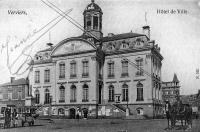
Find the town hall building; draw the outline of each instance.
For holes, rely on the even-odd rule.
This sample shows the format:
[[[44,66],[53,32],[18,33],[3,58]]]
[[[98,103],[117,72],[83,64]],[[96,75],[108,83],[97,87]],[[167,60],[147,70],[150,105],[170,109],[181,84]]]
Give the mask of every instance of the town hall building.
[[[105,117],[110,116],[119,117],[135,115],[150,117],[155,117],[162,114],[163,109],[161,82],[161,70],[163,57],[160,53],[160,49],[154,41],[150,39],[150,26],[144,26],[143,29],[144,33],[142,34],[130,32],[121,34],[116,34],[110,33],[106,36],[103,35],[102,28],[102,21],[103,11],[93,0],[85,9],[83,13],[84,21],[84,32],[79,36],[64,39],[54,46],[44,50],[37,52],[30,64],[32,66],[29,78],[33,96],[35,100],[34,106],[38,107],[38,111],[43,115],[65,116],[71,118],[75,118],[75,116],[78,112],[82,117]]]

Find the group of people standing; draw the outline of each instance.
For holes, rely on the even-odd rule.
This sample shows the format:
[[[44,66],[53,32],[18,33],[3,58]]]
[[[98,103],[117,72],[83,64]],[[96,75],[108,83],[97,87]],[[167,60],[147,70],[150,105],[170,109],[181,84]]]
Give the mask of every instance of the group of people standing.
[[[4,123],[5,126],[3,127],[9,128],[11,127],[12,124],[15,128],[17,125],[17,124],[16,120],[18,115],[16,109],[13,109],[13,111],[11,111],[11,108],[6,108],[4,113],[5,121],[5,125]]]

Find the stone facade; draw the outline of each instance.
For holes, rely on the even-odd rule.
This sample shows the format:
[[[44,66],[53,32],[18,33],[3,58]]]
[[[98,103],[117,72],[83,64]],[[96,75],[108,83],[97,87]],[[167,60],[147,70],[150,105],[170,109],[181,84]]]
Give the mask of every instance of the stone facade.
[[[29,88],[28,81],[28,80],[22,78],[20,79],[15,80],[15,78],[11,77],[11,81],[7,83],[1,84],[0,87],[0,104],[6,104],[6,105],[11,107],[16,108],[16,109],[18,113],[22,113],[26,111],[25,106],[25,99],[31,95],[31,92]]]
[[[160,53],[160,48],[155,43],[155,41],[150,40],[150,27],[148,26],[143,27],[144,34],[130,33],[119,34],[115,35],[111,33],[104,37],[102,31],[102,11],[100,7],[92,1],[92,3],[88,5],[84,11],[84,24],[85,32],[80,36],[65,39],[56,45],[48,49],[38,52],[30,64],[32,68],[29,78],[30,78],[30,84],[32,87],[32,93],[36,101],[34,106],[38,106],[38,111],[44,115],[62,115],[74,118],[77,113],[84,117],[87,116],[113,116],[115,117],[124,116],[127,107],[132,115],[144,115],[151,117],[162,114],[162,103],[161,80],[161,70],[163,58]],[[45,80],[49,80],[46,83]]]
[[[180,88],[179,81],[176,74],[174,74],[173,80],[170,82],[163,82],[162,84],[163,100],[164,101],[169,101],[172,105],[175,101],[176,103],[177,98],[181,97],[180,96]]]

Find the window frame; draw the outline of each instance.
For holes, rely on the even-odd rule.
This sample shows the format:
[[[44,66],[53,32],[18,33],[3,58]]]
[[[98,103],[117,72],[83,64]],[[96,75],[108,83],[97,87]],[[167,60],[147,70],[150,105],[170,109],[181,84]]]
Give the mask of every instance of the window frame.
[[[66,67],[65,62],[60,62],[59,65],[59,79],[65,79],[65,71],[66,73],[65,68],[66,68],[65,65]]]
[[[144,101],[144,97],[143,84],[139,82],[138,81],[137,88],[137,97],[136,101]]]
[[[127,84],[123,84],[122,87],[122,101],[127,101],[125,102],[129,101],[129,92],[128,85]]]
[[[115,92],[114,87],[113,85],[109,85],[108,90],[108,102],[114,102],[115,100],[115,96],[114,98],[115,94],[114,96]]]
[[[50,69],[45,69],[44,72],[44,81],[45,83],[49,83],[50,81]]]
[[[35,72],[35,83],[40,83],[40,72],[41,71],[37,70]]]

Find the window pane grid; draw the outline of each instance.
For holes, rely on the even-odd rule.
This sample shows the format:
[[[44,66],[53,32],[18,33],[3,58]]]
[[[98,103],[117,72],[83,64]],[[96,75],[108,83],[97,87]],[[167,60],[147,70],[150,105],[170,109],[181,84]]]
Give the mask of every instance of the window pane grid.
[[[35,71],[35,83],[39,83],[40,81],[40,71]]]
[[[59,78],[65,78],[65,65],[66,64],[62,63],[60,64],[59,65],[59,70],[60,68],[59,73]]]
[[[109,88],[109,101],[114,101],[114,88],[115,87],[111,86]]]
[[[50,82],[50,70],[45,70],[44,82]]]

